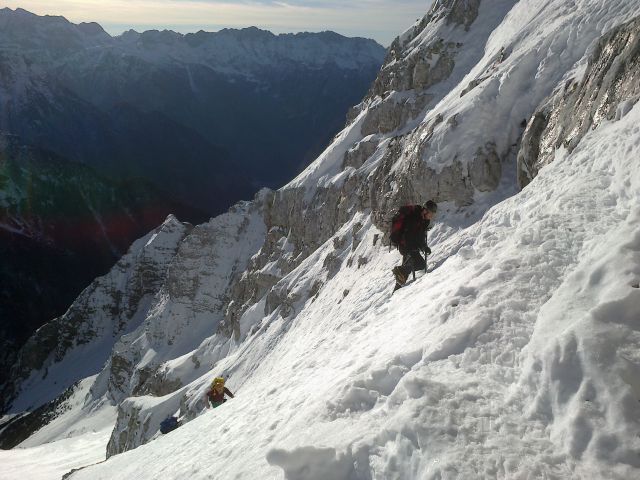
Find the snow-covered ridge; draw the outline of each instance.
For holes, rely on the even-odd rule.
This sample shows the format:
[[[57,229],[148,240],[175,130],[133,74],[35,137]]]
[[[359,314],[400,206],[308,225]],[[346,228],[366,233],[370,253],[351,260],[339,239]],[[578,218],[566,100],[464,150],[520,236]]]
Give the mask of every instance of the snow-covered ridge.
[[[6,381],[19,349],[36,329],[49,320],[64,313],[77,297],[97,276],[106,273],[129,247],[132,241],[154,228],[166,218],[165,211],[173,211],[182,218],[181,206],[140,179],[129,181],[116,180],[101,175],[88,166],[72,162],[47,150],[28,146],[17,136],[0,132],[0,243],[2,299],[0,305],[0,386]]]
[[[120,336],[134,329],[146,318],[151,300],[163,284],[168,263],[175,255],[179,243],[192,227],[181,223],[171,215],[160,227],[134,243],[129,250],[106,276],[98,278],[85,290],[64,315],[42,326],[20,351],[18,358],[11,372],[12,381],[2,386],[3,410],[8,406],[6,402],[12,402],[12,408],[19,412],[30,410],[51,400],[78,380],[97,373],[108,359],[114,344]],[[26,391],[21,400],[11,400]]]
[[[184,475],[253,478],[336,478],[515,478],[528,475],[553,478],[630,479],[638,474],[637,449],[638,407],[637,370],[640,340],[635,319],[638,312],[640,267],[637,199],[640,193],[640,181],[634,163],[640,148],[637,127],[640,111],[636,105],[620,122],[607,124],[587,136],[580,152],[563,157],[544,169],[524,191],[491,209],[477,225],[442,238],[433,260],[437,268],[391,298],[388,269],[398,258],[372,242],[378,230],[366,224],[360,240],[353,244],[347,225],[335,238],[346,238],[336,275],[310,299],[296,304],[296,315],[286,317],[276,314],[264,318],[243,347],[216,366],[214,372],[228,371],[236,398],[215,411],[207,411],[173,433],[77,473],[70,478],[179,478]],[[173,396],[135,398],[134,419],[149,420],[149,429],[186,394],[182,409],[201,400],[208,375]],[[300,288],[319,278],[322,258],[335,247],[331,241],[301,265],[291,278]],[[591,193],[606,184],[605,192],[617,201],[601,204]],[[134,422],[120,433],[141,434]],[[350,257],[370,259],[366,264],[348,263]]]
[[[552,161],[519,193],[516,184],[516,158],[527,119],[587,63],[600,37],[633,17],[640,2],[561,1],[479,2],[437,1],[424,30],[402,39],[409,49],[417,37],[456,44],[452,72],[424,89],[392,90],[365,100],[345,130],[303,174],[278,192],[263,191],[254,202],[229,215],[228,222],[249,215],[237,238],[247,247],[223,302],[169,302],[160,294],[144,328],[121,341],[126,361],[102,371],[94,391],[104,388],[107,378],[118,380],[118,416],[108,449],[109,461],[72,474],[73,479],[183,477],[336,479],[441,478],[635,478],[640,468],[638,458],[640,338],[636,319],[640,309],[639,198],[640,111],[633,97],[617,99],[627,106],[583,135],[574,150],[557,149]],[[441,205],[437,224],[431,235],[430,271],[391,297],[391,268],[400,258],[385,245],[385,219],[400,201],[422,201],[433,196]],[[176,255],[174,274],[195,288],[217,269],[193,273],[210,255],[211,240],[195,238],[187,263]],[[204,411],[203,394],[212,376],[224,373],[236,398],[213,411]],[[185,426],[158,439],[158,421],[172,412],[184,416]],[[202,334],[202,316],[207,310],[218,330]],[[386,102],[400,123],[388,122],[377,108]],[[445,14],[462,6],[462,22],[448,22]],[[560,102],[554,115],[567,115],[573,105]],[[363,133],[366,124],[378,126],[374,133]],[[428,97],[427,103],[415,105],[419,96]],[[410,76],[411,67],[397,71]]]

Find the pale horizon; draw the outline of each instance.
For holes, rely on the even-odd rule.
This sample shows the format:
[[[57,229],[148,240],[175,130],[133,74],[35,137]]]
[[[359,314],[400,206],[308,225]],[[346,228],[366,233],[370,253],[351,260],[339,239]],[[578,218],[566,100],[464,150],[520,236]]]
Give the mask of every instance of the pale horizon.
[[[117,36],[130,29],[138,31],[153,30],[171,30],[185,34],[200,31],[217,31],[227,28],[244,28],[254,26],[277,34],[287,33],[331,31],[350,37],[371,38],[386,47],[399,35],[426,14],[432,0],[355,0],[348,2],[333,0],[292,0],[288,1],[262,0],[251,1],[247,0],[78,0],[29,0],[13,1],[3,1],[1,7],[22,8],[38,15],[61,15],[72,23],[95,22],[101,25],[110,35]]]

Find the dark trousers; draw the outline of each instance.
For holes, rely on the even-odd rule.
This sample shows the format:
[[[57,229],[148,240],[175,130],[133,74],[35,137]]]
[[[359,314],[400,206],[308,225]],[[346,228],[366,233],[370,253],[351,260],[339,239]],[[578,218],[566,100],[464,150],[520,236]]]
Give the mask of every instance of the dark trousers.
[[[400,252],[403,256],[403,261],[401,267],[406,275],[407,277],[415,271],[420,270],[424,270],[426,267],[426,261],[422,256],[420,250],[415,250],[405,251],[401,249]]]

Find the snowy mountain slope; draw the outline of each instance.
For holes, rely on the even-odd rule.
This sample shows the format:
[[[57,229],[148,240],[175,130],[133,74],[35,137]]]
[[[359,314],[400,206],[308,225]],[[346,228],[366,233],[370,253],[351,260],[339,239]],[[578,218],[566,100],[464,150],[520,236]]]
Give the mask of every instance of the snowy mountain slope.
[[[4,383],[18,351],[38,328],[52,318],[62,315],[77,296],[97,276],[106,273],[129,247],[131,240],[145,234],[164,220],[163,211],[172,211],[181,217],[189,212],[193,215],[198,213],[181,205],[140,179],[128,181],[116,180],[100,175],[92,169],[44,150],[24,145],[19,137],[0,133],[0,269],[0,316],[3,320],[0,326],[0,384]]]
[[[261,212],[247,238],[246,265],[229,285],[226,300],[211,306],[212,326],[219,321],[215,335],[203,337],[195,303],[178,309],[178,329],[173,329],[172,309],[158,297],[147,327],[156,333],[169,329],[171,336],[134,335],[123,342],[134,361],[123,366],[119,392],[118,419],[107,448],[108,461],[76,473],[71,478],[155,477],[185,478],[302,478],[631,478],[638,473],[637,319],[637,212],[640,184],[635,164],[640,146],[639,111],[632,98],[619,98],[626,106],[617,115],[586,134],[572,152],[559,148],[554,160],[516,196],[516,155],[522,130],[519,117],[529,118],[570,76],[590,77],[587,60],[601,34],[631,17],[638,4],[626,2],[557,2],[523,2],[495,7],[504,20],[491,36],[487,28],[491,3],[439,1],[424,20],[424,34],[414,28],[397,41],[433,37],[432,29],[468,39],[475,26],[485,34],[485,49],[471,45],[480,62],[461,75],[462,83],[416,117],[413,102],[403,103],[396,118],[417,124],[386,123],[375,109],[382,97],[364,101],[354,119],[310,168],[282,190],[262,193],[249,207]],[[431,236],[431,271],[391,297],[391,268],[400,257],[385,246],[385,217],[402,200],[422,200],[433,195],[441,205],[441,214]],[[215,411],[204,411],[204,392],[213,375],[228,375],[228,386],[238,396]],[[174,411],[185,417],[185,426],[158,439],[159,420]],[[195,255],[175,275],[196,282],[203,276],[188,270],[208,257]],[[369,115],[377,121],[378,133],[365,136],[362,130]],[[419,91],[394,91],[385,98],[418,96]],[[408,63],[393,75],[413,75],[415,64]],[[495,53],[506,43],[511,51],[496,63]],[[555,115],[566,115],[572,104],[559,102]],[[464,92],[488,67],[492,75]],[[105,392],[106,368],[93,390]],[[618,60],[633,65],[634,51],[627,51]],[[534,69],[540,84],[528,82]],[[469,155],[481,143],[484,154]],[[147,358],[159,360],[149,372]],[[424,153],[448,152],[449,158]],[[422,150],[415,142],[426,135]]]
[[[359,108],[366,107],[356,121],[378,125],[376,130],[359,127],[362,141],[353,133],[348,144],[355,150],[377,144],[377,151],[354,173],[361,178],[361,196],[367,196],[371,206],[388,214],[399,202],[433,197],[445,200],[455,200],[458,205],[471,204],[477,191],[492,191],[497,187],[504,164],[515,156],[526,121],[537,107],[558,85],[596,40],[614,25],[630,19],[636,13],[635,4],[626,2],[581,2],[580,9],[571,2],[521,2],[481,2],[476,20],[467,31],[452,27],[440,16],[431,14],[426,17],[427,29],[413,39],[409,35],[404,57],[418,56],[428,63],[441,56],[442,44],[455,45],[457,50],[449,54],[454,67],[442,81],[425,89],[415,89],[415,85],[399,82],[397,78],[415,78],[416,67],[410,61],[398,69],[395,57],[384,65],[372,92],[373,100],[366,101]],[[309,168],[287,186],[312,188],[317,184],[327,185],[344,182],[346,175],[341,151],[326,150]],[[410,108],[414,120],[409,120],[393,111],[387,114],[381,105],[407,103],[421,108]],[[396,138],[395,150],[388,147],[387,138]],[[495,29],[496,20],[506,16],[505,20]],[[372,182],[377,188],[381,183],[385,186],[369,192]],[[395,89],[410,88],[403,95]],[[434,68],[436,78],[441,78],[439,70]],[[419,99],[426,97],[426,108]]]
[[[53,399],[77,380],[97,373],[108,359],[114,343],[121,335],[134,329],[146,318],[151,301],[162,285],[168,263],[175,255],[179,243],[192,227],[181,223],[171,216],[160,227],[134,243],[127,254],[123,256],[108,274],[95,280],[79,297],[64,315],[41,327],[20,351],[18,358],[11,371],[11,376],[23,380],[18,384],[20,390],[14,390],[16,383],[5,383],[2,396],[3,408],[7,406],[4,402],[11,402],[17,411],[24,411],[41,405]],[[20,400],[13,400],[21,390],[27,390],[28,394]]]
[[[3,476],[7,478],[22,478],[28,471],[29,478],[35,480],[44,480],[59,479],[72,470],[90,464],[96,463],[104,457],[103,451],[104,437],[108,437],[109,432],[96,432],[80,437],[72,437],[39,447],[29,449],[9,451],[0,450],[0,460],[3,466]],[[28,467],[33,464],[34,458],[38,458],[38,463],[42,468],[36,472]]]
[[[545,168],[524,191],[492,208],[474,227],[460,231],[438,245],[438,251],[457,244],[460,254],[446,258],[436,269],[391,297],[388,270],[398,257],[372,242],[376,229],[368,226],[354,254],[372,258],[366,265],[343,268],[293,319],[279,315],[265,318],[247,346],[218,365],[215,371],[230,371],[229,384],[237,398],[153,442],[76,473],[71,478],[246,478],[289,478],[521,478],[631,478],[639,472],[637,365],[640,345],[637,318],[640,296],[639,218],[640,178],[635,164],[640,148],[639,132],[640,110],[636,105],[626,117],[588,134],[580,149]],[[310,261],[304,268],[311,278],[316,261]],[[610,202],[592,195],[596,189]],[[342,288],[350,289],[344,300]]]
[[[0,219],[0,250],[13,259],[0,269],[4,310],[21,332],[0,329],[0,345],[14,345],[10,354],[0,353],[3,365],[10,364],[16,351],[39,326],[62,313],[92,279],[105,273],[136,239],[156,226],[170,213],[196,224],[223,212],[239,200],[252,198],[261,186],[279,187],[302,169],[343,125],[346,110],[364,95],[384,59],[384,49],[371,40],[346,38],[330,33],[276,36],[256,29],[180,35],[169,32],[130,32],[120,37],[111,37],[96,24],[73,24],[62,17],[38,16],[21,9],[0,8],[0,129],[43,156],[85,164],[104,177],[126,179],[122,182],[134,192],[114,192],[115,200],[137,218],[143,198],[153,200],[140,227],[125,213],[110,225],[109,202],[89,202],[108,231],[120,227],[121,240],[107,234],[114,247],[91,249],[93,239],[75,238],[67,220],[67,205],[50,204],[48,213],[65,217],[56,223],[61,234],[47,236],[48,246],[15,240],[22,228],[33,228],[34,220],[26,210],[11,213],[10,220]],[[75,194],[73,168],[68,170],[69,182],[55,192],[54,200],[61,199],[66,186],[71,197]],[[78,250],[77,244],[89,251],[80,261],[57,253]],[[58,271],[73,270],[73,286],[57,280]],[[39,301],[30,302],[33,289],[43,292]],[[53,250],[51,264],[39,260]],[[6,368],[0,368],[0,383],[4,383]],[[63,291],[59,298],[48,299],[52,292]],[[0,179],[0,190],[11,188]],[[233,69],[226,55],[234,55]],[[46,176],[46,172],[37,172],[38,180]]]
[[[109,360],[97,381],[103,376],[108,378],[108,393],[110,398],[118,402],[131,395],[135,396],[147,393],[162,395],[168,391],[173,391],[184,381],[183,374],[179,375],[164,366],[165,362],[191,353],[198,348],[202,341],[216,331],[222,318],[230,284],[245,270],[248,259],[261,247],[264,236],[264,226],[261,210],[247,203],[238,206],[228,213],[198,227],[182,241],[175,257],[169,265],[164,285],[154,301],[143,323],[129,334],[121,337],[116,344]],[[197,363],[190,361],[192,368],[197,368]],[[98,396],[104,393],[97,390],[93,394]]]
[[[90,376],[76,383],[68,389],[53,402],[43,405],[41,415],[21,416],[16,416],[0,427],[3,431],[3,437],[13,439],[12,443],[3,443],[2,448],[10,448],[19,440],[23,447],[33,447],[67,438],[84,436],[95,437],[96,432],[108,436],[102,441],[101,448],[106,442],[111,432],[113,423],[117,414],[116,409],[105,397],[95,398],[91,395],[91,389],[96,379],[95,376]],[[46,420],[36,427],[38,433],[32,434],[33,426],[28,423],[32,421],[37,421],[44,418]],[[97,458],[96,461],[104,459],[102,458]]]

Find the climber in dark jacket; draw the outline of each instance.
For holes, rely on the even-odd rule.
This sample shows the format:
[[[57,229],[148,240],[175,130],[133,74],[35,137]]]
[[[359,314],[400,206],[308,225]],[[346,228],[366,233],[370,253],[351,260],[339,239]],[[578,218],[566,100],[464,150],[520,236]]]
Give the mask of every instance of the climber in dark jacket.
[[[432,227],[431,223],[437,212],[437,204],[430,200],[424,206],[418,205],[403,206],[394,217],[390,238],[404,258],[402,264],[393,268],[393,273],[396,280],[396,289],[402,287],[406,282],[410,274],[417,270],[426,269],[426,261],[420,253],[425,251],[425,255],[430,255],[431,251],[427,244],[427,231]]]

